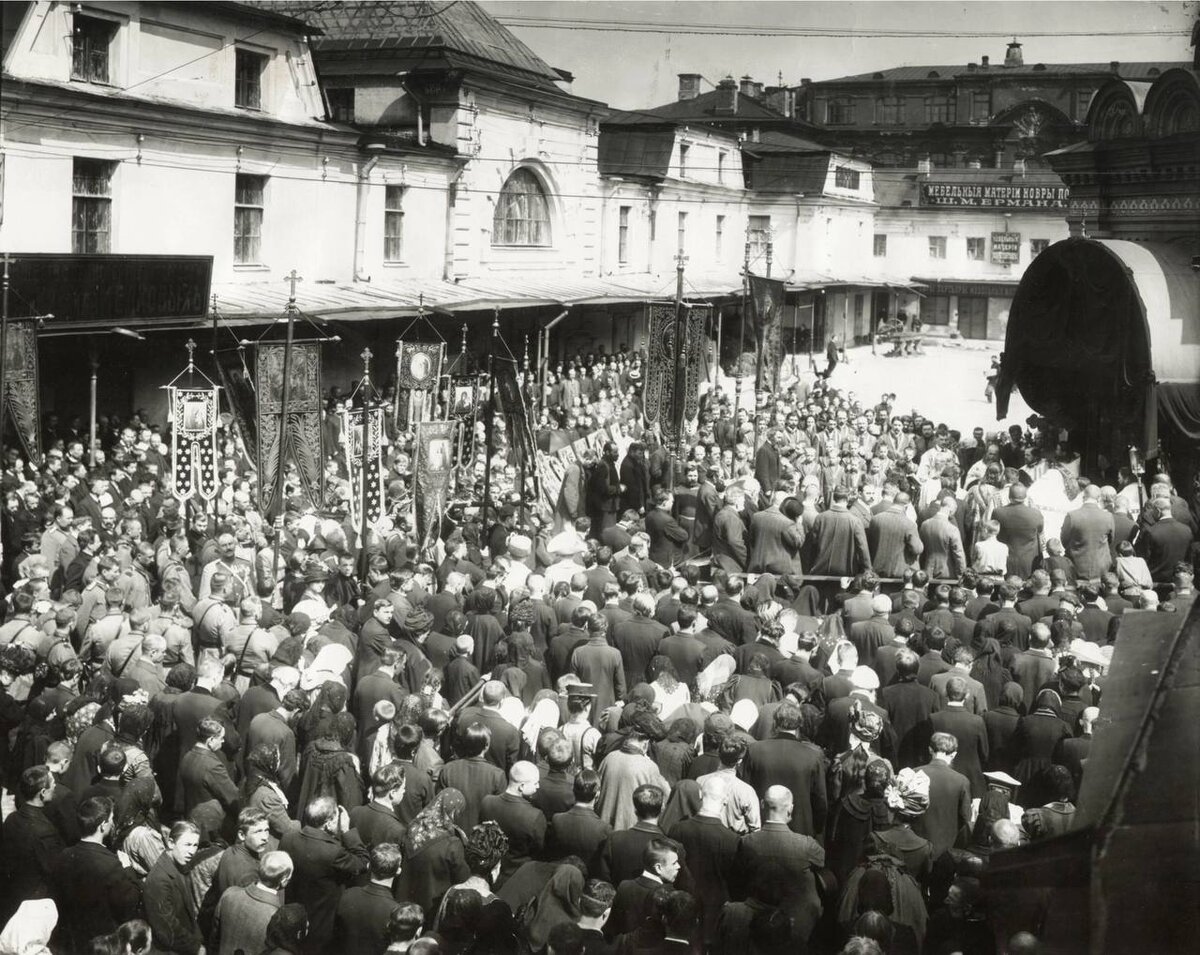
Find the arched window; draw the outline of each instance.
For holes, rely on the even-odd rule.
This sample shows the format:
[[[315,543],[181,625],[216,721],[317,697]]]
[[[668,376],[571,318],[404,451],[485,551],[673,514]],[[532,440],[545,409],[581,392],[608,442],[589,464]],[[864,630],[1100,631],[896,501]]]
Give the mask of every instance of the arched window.
[[[507,246],[550,246],[551,234],[549,203],[544,189],[538,178],[530,170],[522,168],[514,171],[504,184],[495,207],[492,237],[492,245]]]

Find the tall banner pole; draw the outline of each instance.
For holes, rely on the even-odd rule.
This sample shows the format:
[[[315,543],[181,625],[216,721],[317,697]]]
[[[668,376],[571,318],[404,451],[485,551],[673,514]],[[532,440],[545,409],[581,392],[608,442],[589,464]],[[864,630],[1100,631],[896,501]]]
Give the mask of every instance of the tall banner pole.
[[[360,579],[363,584],[367,583],[369,566],[366,543],[369,519],[368,514],[368,497],[367,492],[370,455],[370,418],[372,411],[373,388],[370,376],[370,361],[373,355],[369,348],[364,348],[360,356],[363,361],[363,376],[361,386],[363,397],[361,458],[359,491],[360,497],[360,527],[359,540],[360,562]],[[352,441],[352,433],[347,436]]]
[[[290,367],[292,358],[294,323],[296,308],[296,282],[300,279],[294,268],[287,278],[290,284],[289,299],[285,308],[286,332],[282,367],[281,408],[277,472],[277,495],[284,496],[284,481],[286,473],[286,438],[290,396]],[[276,544],[273,549],[272,568],[273,581],[278,581],[279,574],[281,533],[284,507],[280,506],[275,516],[276,536]]]
[[[490,500],[495,413],[496,394],[494,372],[494,356],[499,334],[499,309],[495,308],[491,333],[491,346],[488,353],[488,371],[489,393],[485,426],[485,467],[483,499],[481,513],[481,525],[486,536],[488,527],[487,523]]]
[[[681,247],[676,256],[675,331],[674,378],[673,399],[671,413],[675,432],[675,450],[676,458],[669,470],[669,488],[674,489],[676,468],[682,467],[684,439],[683,427],[686,384],[686,379],[683,373],[687,326],[682,300],[683,293],[684,265],[687,259]]]
[[[737,361],[735,370],[736,378],[735,406],[734,410],[735,428],[740,409],[740,405],[743,388],[743,363],[745,326],[748,318],[748,289],[750,254],[750,232],[747,226],[744,256],[742,293],[742,306],[739,333]]]

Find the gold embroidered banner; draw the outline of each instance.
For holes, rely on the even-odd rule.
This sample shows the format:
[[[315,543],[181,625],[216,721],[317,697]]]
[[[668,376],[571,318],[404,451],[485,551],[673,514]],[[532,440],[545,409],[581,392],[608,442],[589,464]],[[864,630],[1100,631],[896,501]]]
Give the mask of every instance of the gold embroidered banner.
[[[32,463],[40,463],[42,451],[41,447],[36,320],[11,320],[7,321],[6,353],[3,357],[5,364],[5,392],[0,398],[0,428],[2,428],[5,414],[10,415],[27,460]]]
[[[258,465],[261,506],[264,514],[273,519],[288,494],[299,493],[318,508],[322,500],[323,482],[320,405],[321,397],[321,360],[320,345],[316,343],[293,344],[289,376],[287,420],[283,421],[283,370],[285,346],[281,343],[260,343],[256,350],[256,378],[258,433]],[[295,484],[280,485],[279,466],[282,455],[289,482],[294,478]]]
[[[413,466],[417,532],[421,553],[428,553],[436,539],[447,504],[454,462],[454,438],[460,423],[454,420],[439,422],[418,422],[415,427],[416,441],[415,460]]]
[[[173,495],[182,502],[197,494],[205,500],[212,500],[219,490],[217,425],[218,421],[218,391],[215,387],[203,389],[170,387],[168,391],[172,422],[171,445],[171,469],[173,480]]]

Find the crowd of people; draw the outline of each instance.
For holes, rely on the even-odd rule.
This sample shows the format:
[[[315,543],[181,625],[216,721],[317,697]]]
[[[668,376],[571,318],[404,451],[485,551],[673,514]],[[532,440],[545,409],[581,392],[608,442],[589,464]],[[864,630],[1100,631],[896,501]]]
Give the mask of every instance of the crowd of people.
[[[1187,612],[1192,603],[1197,514],[1163,473],[1146,482],[1122,468],[1091,482],[1046,422],[967,438],[923,415],[898,413],[889,394],[873,406],[813,375],[751,403],[710,388],[681,442],[666,447],[640,407],[641,361],[617,356],[549,375],[536,436],[542,454],[618,422],[597,453],[573,462],[552,502],[523,494],[512,461],[481,455],[498,470],[493,502],[461,501],[447,509],[433,551],[419,547],[409,509],[413,436],[398,432],[388,452],[388,515],[363,539],[334,494],[322,509],[292,497],[275,523],[258,510],[254,476],[233,440],[222,443],[221,490],[208,509],[173,499],[164,430],[138,418],[106,422],[94,458],[71,428],[49,434],[40,465],[9,453],[3,470],[5,619],[0,628],[0,954],[352,955],[524,955],[1037,952],[1042,924],[989,899],[986,870],[994,854],[1070,830],[1094,732],[1103,732],[1105,674],[1130,614]],[[333,454],[328,479],[345,482]]]

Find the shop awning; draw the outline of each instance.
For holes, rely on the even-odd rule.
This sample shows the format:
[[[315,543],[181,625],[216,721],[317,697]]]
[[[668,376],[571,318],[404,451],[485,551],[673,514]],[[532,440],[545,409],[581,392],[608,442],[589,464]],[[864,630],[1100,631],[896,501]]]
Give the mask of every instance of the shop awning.
[[[1004,279],[985,279],[942,277],[913,277],[911,281],[921,287],[930,295],[948,295],[982,297],[1013,297],[1019,286],[1019,281]]]
[[[365,321],[415,316],[423,305],[427,313],[464,297],[463,291],[453,283],[427,279],[400,279],[364,283],[299,283],[296,290],[297,306],[303,314],[333,320]],[[289,287],[284,280],[266,283],[223,283],[212,287],[219,315],[228,325],[259,324],[282,315],[288,303]]]
[[[647,300],[647,293],[636,286],[613,280],[598,278],[574,278],[542,273],[532,276],[523,273],[515,276],[482,276],[465,279],[454,285],[459,293],[458,300],[438,308],[450,312],[537,307],[560,307],[574,305],[636,303]]]
[[[900,276],[893,276],[815,273],[795,273],[788,280],[787,291],[813,291],[823,289],[846,288],[865,288],[888,289],[918,292],[923,286],[921,282]]]

